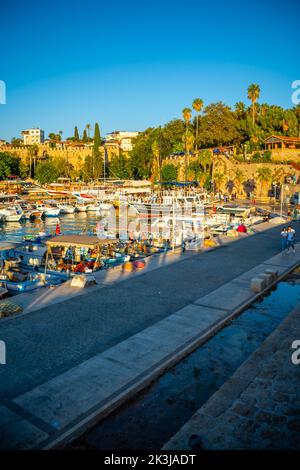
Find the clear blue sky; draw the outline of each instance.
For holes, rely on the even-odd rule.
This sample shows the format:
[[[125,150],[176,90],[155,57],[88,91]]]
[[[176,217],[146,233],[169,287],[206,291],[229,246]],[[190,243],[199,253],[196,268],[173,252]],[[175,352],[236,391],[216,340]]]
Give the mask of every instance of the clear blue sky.
[[[299,1],[253,0],[249,1],[195,0],[114,0],[110,1],[97,0],[25,0],[0,0],[0,79],[7,83],[7,105],[0,105],[0,138],[19,137],[20,130],[30,127],[41,127],[47,133],[64,130],[63,138],[73,134],[74,124],[81,131],[87,123],[99,122],[102,135],[115,129],[138,130],[161,124],[180,115],[183,107],[190,106],[194,97],[201,97],[206,104],[221,100],[230,105],[240,100],[247,102],[247,88],[250,83],[259,83],[262,91],[260,101],[291,107],[291,82],[300,78],[299,61]]]

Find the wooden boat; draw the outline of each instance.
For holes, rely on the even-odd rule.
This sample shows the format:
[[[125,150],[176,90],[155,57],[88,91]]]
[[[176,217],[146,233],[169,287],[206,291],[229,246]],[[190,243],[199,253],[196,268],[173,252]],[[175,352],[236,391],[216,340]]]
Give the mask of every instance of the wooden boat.
[[[106,256],[103,253],[108,246],[115,246],[118,242],[117,238],[113,240],[101,239],[97,237],[84,235],[63,235],[58,237],[54,237],[46,241],[46,245],[48,249],[46,259],[45,269],[51,269],[52,271],[67,272],[71,275],[75,273],[85,273],[95,271],[101,269],[103,265],[102,258],[110,258],[110,256]]]
[[[41,287],[52,285],[57,285],[62,282],[62,279],[54,275],[35,272],[31,272],[19,270],[12,270],[0,275],[0,282],[2,286],[10,292],[15,293],[19,293],[31,291]]]

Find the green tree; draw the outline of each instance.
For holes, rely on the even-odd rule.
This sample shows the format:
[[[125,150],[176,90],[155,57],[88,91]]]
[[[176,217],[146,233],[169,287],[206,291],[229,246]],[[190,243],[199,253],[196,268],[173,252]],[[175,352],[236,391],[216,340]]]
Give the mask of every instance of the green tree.
[[[5,153],[0,153],[0,179],[2,180],[7,179],[7,177],[11,175],[11,157],[9,154]]]
[[[102,166],[100,148],[101,144],[101,140],[99,124],[97,123],[95,124],[94,133],[93,156],[93,178],[98,178],[101,176],[102,172]]]
[[[152,147],[155,137],[155,129],[151,128],[147,129],[134,139],[134,145],[133,149],[130,153],[130,157],[132,170],[132,174],[133,178],[138,179],[149,179],[151,175],[152,164],[153,156],[153,152]]]
[[[260,88],[258,84],[251,84],[248,88],[248,97],[252,104],[252,123],[254,127],[255,121],[255,104],[257,101],[260,95]]]
[[[91,126],[88,122],[88,124],[86,124],[86,129],[88,137],[88,140],[90,140],[90,136]]]
[[[233,181],[236,187],[238,195],[239,194],[241,193],[242,184],[244,181],[245,176],[244,175],[243,171],[237,168],[234,174]]]
[[[215,147],[234,144],[240,142],[241,136],[237,127],[237,122],[235,113],[231,109],[230,107],[221,102],[211,104],[204,109],[204,112],[199,125],[199,141],[201,142],[201,146],[206,147]]]
[[[53,182],[57,180],[57,179],[60,175],[61,174],[59,169],[56,165],[49,161],[50,162],[42,163],[38,164],[36,170],[35,179],[41,184],[48,184]]]
[[[260,167],[257,171],[257,177],[260,182],[260,195],[262,194],[263,188],[266,184],[271,182],[272,178],[272,172],[270,168],[264,167]]]
[[[85,144],[88,140],[87,133],[86,129],[84,129],[83,134],[82,142],[83,141]]]
[[[216,190],[219,191],[221,189],[222,183],[223,183],[225,178],[225,174],[224,173],[216,172],[214,175],[213,182],[214,180]]]
[[[13,137],[11,141],[11,145],[14,147],[19,147],[23,145],[23,139]]]
[[[191,109],[186,107],[182,111],[182,115],[185,122],[185,141],[184,139],[185,145],[185,179],[187,182],[188,165],[187,150],[188,152],[187,145],[189,124],[192,116],[192,112]]]
[[[197,152],[198,148],[198,144],[199,128],[199,113],[200,113],[202,109],[204,104],[203,100],[199,98],[195,98],[192,104],[192,106],[196,113],[196,144],[195,148]]]
[[[130,160],[121,150],[119,154],[112,157],[109,166],[109,175],[114,178],[126,179],[130,179],[131,177],[131,173]]]
[[[25,165],[24,165],[19,157],[13,153],[7,152],[0,152],[0,179],[5,179],[10,176],[19,176],[23,179],[27,174],[27,169]]]
[[[82,175],[82,179],[87,182],[93,178],[93,157],[90,155],[89,155],[85,157],[85,158],[82,170],[81,169]]]
[[[164,126],[162,130],[162,135],[164,143],[162,151],[162,155],[167,155],[176,152],[180,152],[184,151],[184,144],[182,139],[184,135],[185,131],[185,126],[184,122],[180,119],[173,119]]]
[[[79,127],[75,126],[74,131],[74,140],[78,142],[79,140],[80,142],[80,138],[78,128]]]
[[[162,168],[162,180],[168,182],[175,181],[177,180],[178,168],[173,164],[165,164]]]

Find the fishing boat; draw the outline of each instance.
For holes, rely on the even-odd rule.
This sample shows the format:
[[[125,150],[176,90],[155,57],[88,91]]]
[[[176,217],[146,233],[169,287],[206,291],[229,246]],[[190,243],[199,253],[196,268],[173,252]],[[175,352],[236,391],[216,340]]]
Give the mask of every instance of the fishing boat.
[[[20,207],[21,209],[23,214],[22,218],[26,220],[33,220],[39,218],[41,218],[42,214],[42,212],[37,210],[33,205],[23,201],[20,203]]]
[[[45,205],[41,204],[37,204],[36,206],[39,211],[42,211],[44,216],[47,217],[58,217],[59,213],[60,215],[60,210],[57,206]]]
[[[28,268],[37,267],[41,267],[45,262],[45,255],[47,251],[47,247],[45,245],[29,243],[28,242],[24,245],[14,249],[14,252],[16,257],[20,260],[18,264],[22,267],[30,267]]]
[[[52,284],[55,285],[62,281],[59,277],[46,274],[42,274],[31,270],[27,270],[20,266],[21,258],[16,251],[21,250],[22,244],[17,242],[12,242],[6,241],[4,242],[0,242],[0,287],[8,290],[8,292],[15,293],[25,292],[44,286]]]
[[[67,272],[71,276],[81,273],[88,273],[96,271],[103,267],[107,267],[118,263],[122,263],[130,258],[127,253],[119,253],[118,249],[120,242],[116,239],[100,239],[94,236],[80,235],[63,235],[58,237],[54,237],[46,241],[46,245],[48,248],[46,259],[45,269],[49,272],[49,270],[65,273]]]
[[[57,206],[62,214],[73,214],[75,211],[75,207],[70,204],[62,203],[58,203]]]
[[[5,222],[19,222],[20,220],[23,216],[23,212],[20,206],[13,206],[11,207],[2,207],[0,210],[0,215],[4,217]]]
[[[41,287],[45,287],[51,285],[56,285],[61,284],[62,280],[59,276],[55,276],[51,274],[47,274],[36,272],[30,272],[23,270],[19,269],[17,270],[11,270],[4,274],[0,274],[0,282],[2,286],[7,289],[9,293],[19,293],[31,291]]]

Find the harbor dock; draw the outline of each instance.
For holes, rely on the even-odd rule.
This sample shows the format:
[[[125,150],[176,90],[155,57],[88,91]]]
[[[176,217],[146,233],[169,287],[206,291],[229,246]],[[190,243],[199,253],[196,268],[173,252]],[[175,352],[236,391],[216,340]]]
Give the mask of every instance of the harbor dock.
[[[300,263],[299,245],[296,246],[296,254],[284,258],[279,252],[279,235],[281,227],[261,223],[255,235],[240,238],[213,250],[200,254],[168,255],[163,259],[158,258],[156,268],[149,268],[133,276],[130,272],[123,282],[119,282],[121,275],[118,271],[111,275],[111,280],[85,290],[79,298],[65,298],[59,303],[37,304],[26,313],[0,321],[1,338],[5,339],[10,369],[1,368],[1,413],[0,417],[1,445],[5,448],[52,448],[66,443],[142,389],[169,367],[208,339],[217,330],[257,297],[249,288],[250,279],[267,268],[275,268],[281,277]],[[175,262],[166,262],[172,256],[177,257]]]

